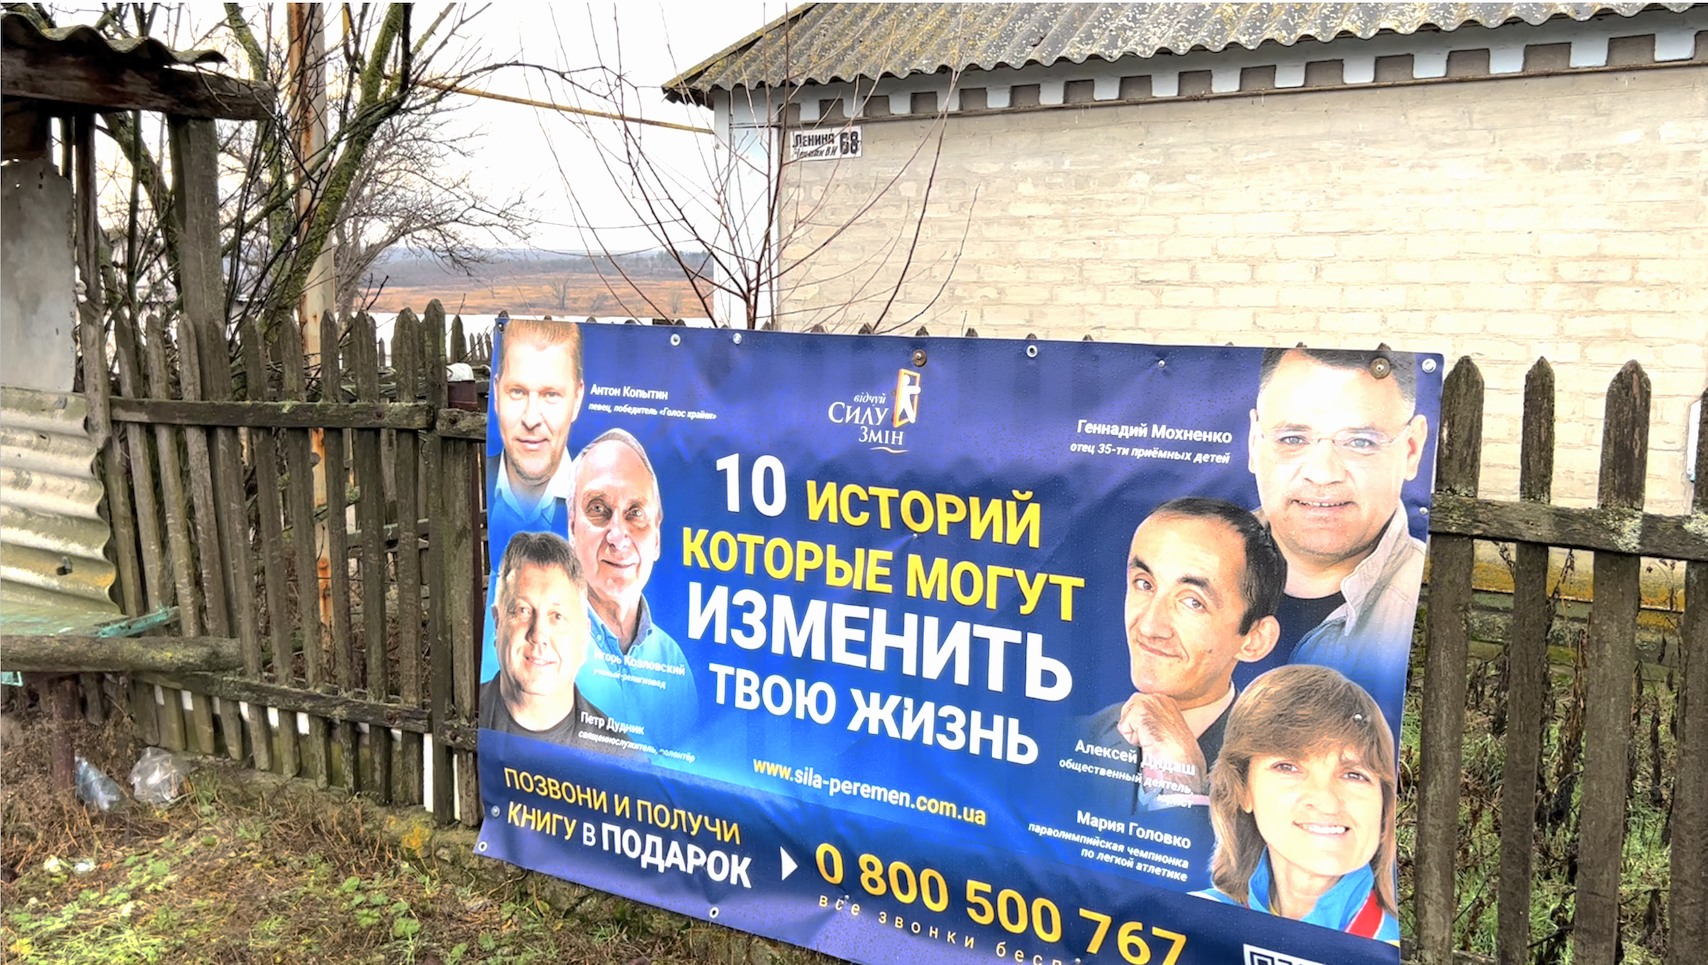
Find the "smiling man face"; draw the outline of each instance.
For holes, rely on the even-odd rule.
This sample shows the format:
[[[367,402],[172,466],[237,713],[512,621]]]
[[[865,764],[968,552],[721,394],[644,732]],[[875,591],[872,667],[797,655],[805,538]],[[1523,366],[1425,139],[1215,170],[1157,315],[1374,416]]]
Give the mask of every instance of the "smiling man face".
[[[653,566],[660,556],[662,513],[657,480],[638,443],[625,434],[603,436],[584,449],[576,462],[576,485],[571,530],[576,553],[588,581],[590,604],[603,623],[625,643],[632,642],[637,630],[641,598]]]
[[[1260,389],[1251,417],[1248,457],[1265,517],[1289,564],[1288,594],[1315,598],[1338,590],[1341,580],[1369,555],[1399,508],[1402,485],[1417,475],[1428,427],[1401,386],[1398,373],[1377,380],[1365,365],[1331,365],[1298,349],[1283,355]]]
[[[571,323],[518,319],[505,331],[499,363],[493,381],[494,408],[504,452],[503,464],[509,489],[528,506],[538,501],[566,457],[570,429],[579,410],[583,395],[578,328]]]
[[[1275,642],[1275,620],[1271,615],[1252,616],[1243,586],[1247,567],[1244,538],[1223,519],[1159,511],[1145,520],[1134,533],[1129,550],[1125,613],[1132,685],[1140,693],[1170,696],[1182,711],[1213,703],[1227,696],[1236,664],[1264,657]]]
[[[589,636],[583,590],[566,565],[524,560],[516,562],[500,581],[494,619],[500,665],[499,691],[513,720],[531,730],[546,730],[568,717],[575,704],[575,678],[586,655]],[[562,541],[548,534],[523,534],[525,539]]]

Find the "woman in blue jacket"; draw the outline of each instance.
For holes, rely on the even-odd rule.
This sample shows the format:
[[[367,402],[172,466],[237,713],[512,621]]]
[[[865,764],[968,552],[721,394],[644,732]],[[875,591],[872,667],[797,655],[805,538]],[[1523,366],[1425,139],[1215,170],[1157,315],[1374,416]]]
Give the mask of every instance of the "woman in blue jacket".
[[[1211,772],[1211,814],[1217,842],[1211,865],[1213,887],[1201,896],[1388,942],[1398,943],[1395,836],[1396,762],[1394,738],[1378,705],[1364,690],[1330,667],[1301,664],[1281,667],[1261,675],[1241,694],[1230,713],[1223,745]]]

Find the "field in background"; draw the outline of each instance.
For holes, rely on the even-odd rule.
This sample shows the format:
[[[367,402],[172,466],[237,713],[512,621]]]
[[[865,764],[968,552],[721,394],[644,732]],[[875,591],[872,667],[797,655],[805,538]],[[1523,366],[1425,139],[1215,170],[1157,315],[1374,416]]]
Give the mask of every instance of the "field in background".
[[[368,290],[366,309],[373,312],[395,312],[406,306],[418,312],[432,299],[440,299],[449,314],[482,315],[505,311],[515,315],[572,317],[610,316],[692,318],[707,317],[711,288],[703,279],[692,283],[668,256],[655,252],[609,258],[598,256],[541,256],[524,253],[495,252],[489,261],[471,266],[469,275],[424,260],[394,258],[375,268]]]

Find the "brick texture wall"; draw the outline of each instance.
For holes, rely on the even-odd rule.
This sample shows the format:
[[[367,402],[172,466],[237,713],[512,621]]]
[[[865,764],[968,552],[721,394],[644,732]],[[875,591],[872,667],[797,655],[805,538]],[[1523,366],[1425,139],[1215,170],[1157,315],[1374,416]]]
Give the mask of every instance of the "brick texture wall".
[[[862,157],[786,167],[779,316],[783,327],[849,330],[878,319],[882,330],[1064,338],[1138,342],[1392,346],[1474,358],[1488,386],[1482,479],[1488,496],[1516,496],[1520,405],[1525,371],[1540,356],[1554,363],[1559,384],[1555,500],[1580,506],[1594,502],[1604,392],[1622,362],[1638,359],[1654,385],[1648,509],[1677,514],[1689,506],[1683,454],[1688,406],[1708,384],[1708,65],[1216,97],[1208,99],[863,121]]]

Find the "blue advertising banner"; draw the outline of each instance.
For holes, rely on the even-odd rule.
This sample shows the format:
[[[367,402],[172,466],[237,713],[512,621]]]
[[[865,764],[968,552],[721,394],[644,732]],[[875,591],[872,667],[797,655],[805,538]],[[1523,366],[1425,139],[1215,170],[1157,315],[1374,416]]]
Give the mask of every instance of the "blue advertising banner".
[[[858,337],[602,326],[516,319],[498,335],[491,397],[488,496],[492,577],[480,692],[481,853],[690,915],[867,963],[903,959],[1159,963],[1397,963],[1394,823],[1398,728],[1423,561],[1442,365],[1435,355],[932,338]]]

